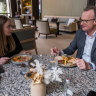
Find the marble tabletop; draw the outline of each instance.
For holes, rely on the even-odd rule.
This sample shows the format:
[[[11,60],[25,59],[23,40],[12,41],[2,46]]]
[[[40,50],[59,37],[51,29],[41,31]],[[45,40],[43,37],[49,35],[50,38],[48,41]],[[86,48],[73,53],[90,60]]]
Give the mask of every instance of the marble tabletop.
[[[88,70],[88,71],[81,70],[77,67],[72,68],[68,68],[60,67],[63,72],[63,74],[59,76],[62,78],[62,82],[61,83],[59,82],[53,82],[46,86],[47,90],[46,88],[47,93],[46,91],[46,96],[62,96],[62,93],[65,81],[66,78],[69,77],[71,78],[71,82],[74,90],[75,96],[87,96],[88,92],[91,90],[96,91],[96,72],[92,70]],[[22,67],[18,65],[16,65],[12,63],[8,63],[3,66],[5,70],[5,71],[6,72],[1,74],[2,78],[0,84],[0,96],[30,96],[30,85],[32,81],[31,79],[26,79],[23,74],[22,76],[20,73],[23,71],[25,72],[29,71],[29,67],[28,66],[24,67]],[[33,60],[36,59],[40,60],[46,67],[49,67],[50,65],[49,58],[51,57],[48,55],[33,55],[32,58]]]

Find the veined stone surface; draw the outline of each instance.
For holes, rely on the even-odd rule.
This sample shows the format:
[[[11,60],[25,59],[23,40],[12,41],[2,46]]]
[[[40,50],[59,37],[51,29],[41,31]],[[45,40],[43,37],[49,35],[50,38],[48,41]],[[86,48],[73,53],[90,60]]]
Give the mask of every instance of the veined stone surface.
[[[62,78],[62,82],[61,83],[59,82],[53,82],[48,85],[47,86],[47,92],[46,96],[62,96],[62,93],[65,81],[67,77],[70,77],[71,78],[71,82],[74,86],[73,85],[74,89],[74,93],[77,94],[74,96],[87,96],[88,92],[91,90],[96,91],[96,72],[92,70],[85,71],[81,70],[77,67],[71,68],[67,68],[61,67],[61,69],[63,72],[63,74],[59,76]],[[31,79],[27,79],[22,75],[19,73],[23,70],[24,72],[24,70],[29,71],[29,67],[28,66],[24,67],[21,67],[21,66],[10,63],[4,65],[5,73],[3,73],[1,74],[2,78],[0,84],[0,96],[30,96],[30,85],[32,81]],[[46,68],[49,68],[51,65],[49,61],[50,60],[50,56],[46,55],[33,55],[33,60],[36,59],[41,61],[39,62],[42,62]]]

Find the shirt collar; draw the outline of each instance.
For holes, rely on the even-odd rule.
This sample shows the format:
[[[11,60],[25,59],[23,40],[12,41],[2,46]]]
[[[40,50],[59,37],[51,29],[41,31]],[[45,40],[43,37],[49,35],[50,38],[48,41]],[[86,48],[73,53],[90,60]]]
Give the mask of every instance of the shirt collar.
[[[96,31],[91,35],[93,36],[89,36],[87,33],[86,31],[85,34],[85,35],[91,37],[92,38],[96,37]]]

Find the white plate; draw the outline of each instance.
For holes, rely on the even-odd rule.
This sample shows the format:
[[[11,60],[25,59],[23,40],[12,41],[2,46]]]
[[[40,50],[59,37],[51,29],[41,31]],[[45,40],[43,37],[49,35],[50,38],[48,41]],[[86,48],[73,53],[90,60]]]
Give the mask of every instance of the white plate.
[[[61,67],[70,67],[71,68],[71,67],[76,67],[77,66],[76,63],[75,64],[74,63],[72,64],[72,63],[66,63],[66,65],[64,65],[64,63],[61,61],[61,64],[58,63],[59,66],[61,66]],[[69,56],[67,54],[62,55],[65,57],[68,57],[68,58],[71,57],[71,56]],[[56,63],[56,61],[55,60],[51,61],[51,63]],[[63,57],[60,56],[60,58],[57,56],[59,59]],[[76,58],[72,56],[73,58]],[[58,60],[58,59],[57,60]],[[58,61],[59,62],[59,61]]]
[[[67,63],[66,65],[62,64],[58,64],[59,66],[64,67],[68,67],[69,68],[78,66],[75,64]]]
[[[72,67],[76,67],[78,65],[74,64],[68,63],[66,65],[62,64],[58,64],[58,66],[71,68]],[[51,62],[51,63],[55,64],[57,62],[54,60],[49,62]]]
[[[22,63],[27,64],[28,64],[28,63],[32,58],[32,56],[31,55],[21,54],[16,54],[18,55],[15,55],[11,58],[11,62],[15,64],[24,64]],[[31,59],[29,60],[18,62],[14,61],[13,58],[16,57],[19,56],[24,56],[22,57],[27,56]]]

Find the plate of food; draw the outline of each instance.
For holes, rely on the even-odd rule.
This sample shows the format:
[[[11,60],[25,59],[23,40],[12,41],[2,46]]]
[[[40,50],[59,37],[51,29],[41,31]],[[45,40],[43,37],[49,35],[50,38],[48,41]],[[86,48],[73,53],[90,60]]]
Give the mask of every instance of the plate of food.
[[[76,63],[76,58],[71,56],[66,56],[68,57],[62,56],[56,56],[54,59],[54,61],[58,61],[58,65],[64,67],[76,67],[77,66]]]
[[[11,62],[15,64],[25,64],[29,62],[32,58],[32,56],[30,55],[23,54],[19,54],[17,55],[16,55],[11,58]]]

